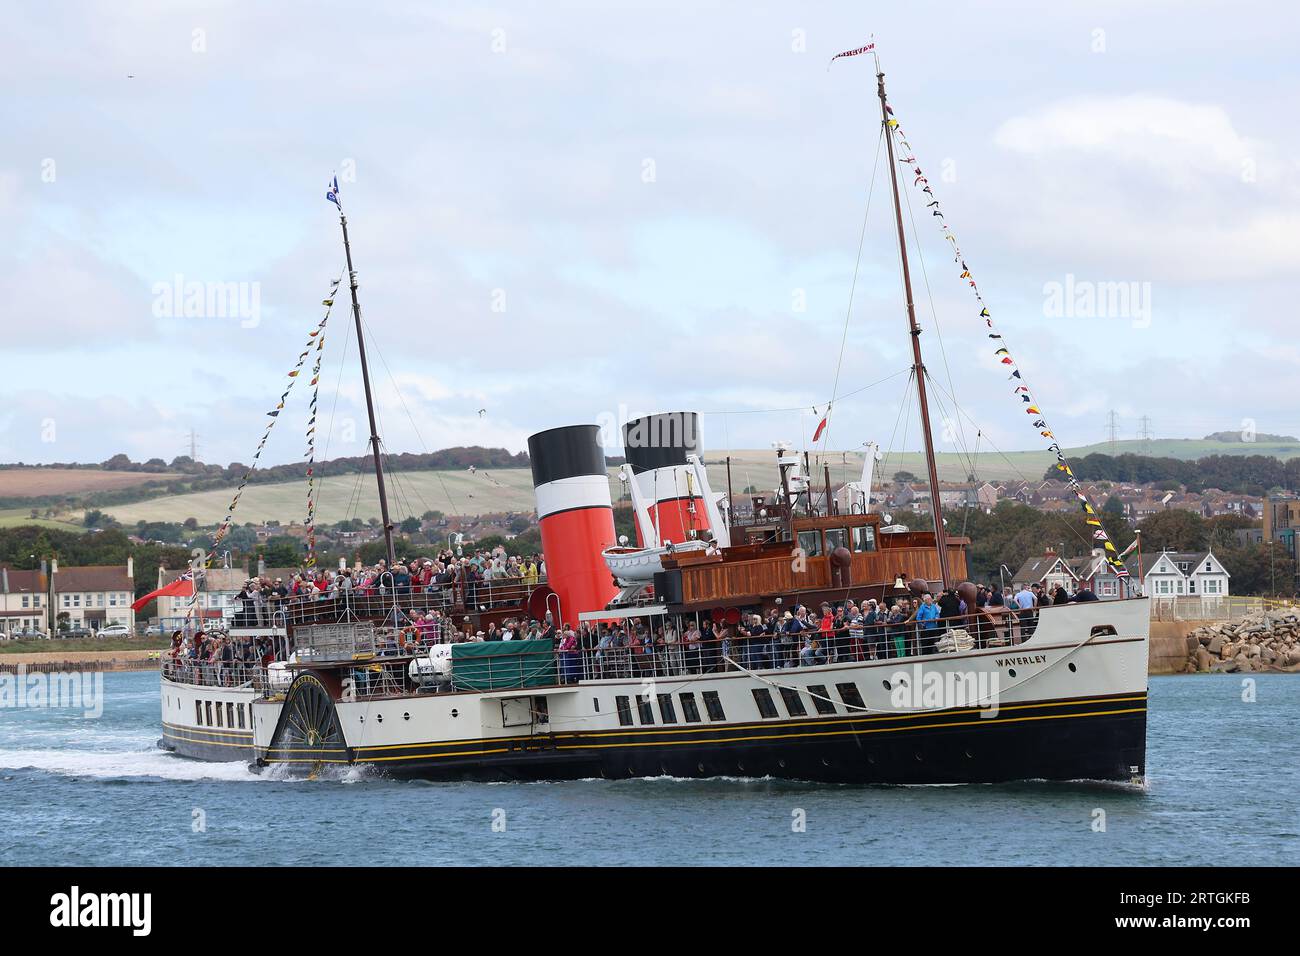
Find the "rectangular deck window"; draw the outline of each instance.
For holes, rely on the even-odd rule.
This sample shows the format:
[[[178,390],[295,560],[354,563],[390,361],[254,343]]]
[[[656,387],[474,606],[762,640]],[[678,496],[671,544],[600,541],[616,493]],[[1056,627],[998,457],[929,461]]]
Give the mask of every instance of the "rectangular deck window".
[[[224,727],[223,716],[223,710],[221,702],[217,702],[216,707],[216,727]]]
[[[210,701],[205,702],[206,726],[213,726],[212,705]]]
[[[659,694],[658,698],[661,722],[665,724],[676,723],[677,719],[671,694]]]
[[[244,709],[245,705],[241,703],[237,705],[236,710],[238,721],[238,727],[242,730],[246,728],[245,719],[245,711]]]
[[[841,683],[836,685],[841,698],[851,711],[861,712],[865,707],[858,688],[855,683],[850,682],[848,683]]]
[[[849,548],[849,530],[846,528],[837,528],[825,530],[826,552],[831,553],[836,549],[840,547]]]
[[[815,708],[818,714],[823,715],[832,715],[838,713],[834,703],[829,697],[827,689],[824,685],[809,685],[808,691],[813,700]]]
[[[678,695],[681,703],[685,722],[701,722],[701,716],[697,704],[694,693],[685,692]]]
[[[761,717],[766,718],[774,718],[778,716],[777,709],[771,697],[770,691],[766,688],[753,688],[752,692]]]
[[[877,550],[877,546],[875,532],[875,528],[869,525],[854,528],[854,546],[853,550],[859,552],[873,552]]]
[[[704,691],[702,695],[706,710],[710,720],[715,721],[721,721],[726,719],[722,704],[716,691]]]
[[[235,725],[234,716],[234,705],[231,701],[226,704],[227,716],[227,727],[233,729]]]
[[[807,712],[800,694],[797,689],[786,687],[781,687],[780,690],[786,710],[791,717],[799,717],[806,716]]]
[[[637,701],[639,721],[643,725],[655,725],[655,720],[652,702],[643,695],[638,695],[636,699]]]
[[[620,725],[629,726],[633,724],[633,719],[630,704],[630,699],[625,696],[616,696],[615,701]]]
[[[802,531],[798,532],[797,539],[798,546],[806,557],[818,556],[822,554],[821,541],[821,531]]]
[[[195,700],[196,714],[196,723],[199,727],[203,725],[203,709],[201,701]]]

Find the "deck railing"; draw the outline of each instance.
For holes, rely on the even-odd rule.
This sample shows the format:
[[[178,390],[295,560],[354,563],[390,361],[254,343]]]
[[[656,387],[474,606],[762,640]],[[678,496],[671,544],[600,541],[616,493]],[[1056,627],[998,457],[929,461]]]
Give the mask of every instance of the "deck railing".
[[[266,668],[259,662],[206,662],[166,657],[162,660],[161,671],[163,677],[173,682],[204,686],[235,688],[248,685],[260,689],[266,687]]]
[[[648,644],[626,637],[605,636],[598,644],[594,632],[582,638],[586,646],[529,654],[526,663],[513,656],[470,658],[477,671],[472,681],[458,680],[454,662],[447,674],[437,675],[424,666],[431,645],[452,643],[460,636],[449,626],[423,630],[351,624],[337,626],[339,631],[360,627],[367,633],[360,645],[354,639],[325,640],[336,628],[319,628],[322,641],[297,648],[297,662],[270,681],[262,664],[214,664],[164,659],[163,676],[185,683],[230,687],[250,684],[268,695],[282,694],[296,674],[316,661],[344,664],[345,694],[355,699],[373,699],[480,689],[502,690],[515,689],[525,696],[532,687],[564,685],[584,680],[680,677],[743,669],[764,672],[791,668],[942,656],[947,652],[1018,646],[1033,635],[1041,614],[1055,611],[1049,606],[1028,611],[1006,608],[992,609],[995,614],[969,614],[927,623],[909,622],[838,626],[827,635],[814,628],[798,634],[768,633],[752,637],[724,632],[692,642],[682,632],[670,643],[657,631]]]
[[[424,589],[408,586],[326,592],[283,598],[263,606],[260,617],[268,623],[276,612],[281,612],[288,624],[295,625],[340,622],[359,618],[381,620],[392,616],[394,607],[407,615],[436,611],[445,616],[523,606],[537,589],[545,587],[545,580],[531,583],[521,578],[505,578],[458,584],[433,585]],[[235,613],[232,626],[238,627],[255,612],[240,612]],[[249,627],[257,624],[259,619],[253,615]]]

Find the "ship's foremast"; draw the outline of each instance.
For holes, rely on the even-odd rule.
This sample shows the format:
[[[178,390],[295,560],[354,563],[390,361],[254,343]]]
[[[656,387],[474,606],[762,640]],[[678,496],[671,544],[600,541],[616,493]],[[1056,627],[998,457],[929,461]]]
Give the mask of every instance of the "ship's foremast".
[[[394,529],[390,517],[386,491],[379,436],[372,394],[365,344],[365,339],[358,296],[357,274],[353,267],[347,222],[340,205],[340,220],[347,264],[353,313],[357,337],[362,379],[370,430],[370,441],[372,448],[387,558],[387,565],[390,571],[396,562],[393,534]]]

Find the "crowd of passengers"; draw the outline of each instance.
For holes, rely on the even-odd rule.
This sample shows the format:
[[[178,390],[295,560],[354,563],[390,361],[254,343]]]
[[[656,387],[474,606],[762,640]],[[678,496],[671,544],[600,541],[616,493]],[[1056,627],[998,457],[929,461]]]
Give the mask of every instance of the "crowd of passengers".
[[[234,628],[274,625],[277,613],[292,601],[362,598],[370,596],[408,598],[419,596],[421,604],[486,610],[497,604],[516,603],[521,589],[535,587],[545,576],[545,562],[540,555],[511,556],[502,546],[461,556],[446,548],[432,558],[402,558],[390,568],[384,559],[371,566],[341,569],[301,569],[288,578],[255,577],[247,581],[235,599]]]
[[[860,662],[937,653],[944,637],[958,628],[966,632],[974,648],[1019,643],[1033,634],[1040,606],[1098,599],[1085,585],[1072,594],[1059,586],[1050,592],[1036,584],[1007,596],[996,585],[977,588],[976,604],[984,613],[975,613],[954,589],[893,600],[886,605],[873,599],[822,604],[816,614],[806,606],[742,615],[739,621],[688,620],[681,633],[670,622],[652,628],[639,619],[630,624],[566,629],[567,652],[580,655],[583,677],[620,677],[701,673],[742,668],[747,670],[778,669],[846,662]]]
[[[401,607],[401,592],[376,633],[378,657],[414,655],[435,644],[540,639],[554,641],[561,680],[694,674],[736,669],[757,670],[879,660],[937,653],[944,636],[960,628],[976,648],[1017,644],[1032,635],[1042,606],[1099,600],[1085,584],[1071,593],[1059,585],[1050,590],[1036,583],[1006,595],[998,585],[978,586],[973,610],[955,589],[881,601],[823,603],[815,614],[805,605],[744,614],[736,622],[687,617],[680,631],[669,619],[557,626],[548,612],[542,620],[512,618],[475,630],[468,615],[458,620],[437,607]],[[265,638],[233,638],[218,630],[187,637],[176,631],[169,658],[193,669],[200,683],[230,684],[246,668],[284,658],[292,648]],[[374,574],[365,577],[377,590],[386,589]],[[382,562],[369,572],[385,570]]]
[[[670,621],[635,619],[626,622],[556,626],[549,614],[541,621],[512,619],[474,631],[467,616],[461,623],[435,609],[424,612],[390,611],[379,654],[414,653],[433,643],[554,639],[563,682],[594,678],[680,675],[739,669],[778,669],[834,663],[867,661],[938,653],[943,636],[961,628],[976,648],[1017,644],[1033,634],[1041,606],[1098,600],[1085,585],[1070,593],[1058,586],[1050,591],[1036,584],[1006,595],[997,584],[976,589],[976,614],[955,589],[892,600],[886,605],[874,599],[821,604],[817,614],[804,605],[741,615],[737,622],[687,618],[680,630]]]
[[[188,636],[181,630],[174,631],[171,637],[171,645],[163,656],[166,664],[176,677],[186,682],[222,686],[234,686],[245,682],[283,654],[271,638],[233,637],[223,631],[214,629],[198,632]]]

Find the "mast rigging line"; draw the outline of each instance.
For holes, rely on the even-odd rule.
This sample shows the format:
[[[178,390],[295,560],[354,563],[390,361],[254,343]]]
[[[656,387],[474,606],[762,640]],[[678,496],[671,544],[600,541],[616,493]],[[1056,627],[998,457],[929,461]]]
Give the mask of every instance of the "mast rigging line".
[[[904,389],[903,396],[886,451],[882,455],[880,472],[882,476],[887,473],[890,458],[894,456],[895,439],[899,434],[899,425],[900,419],[903,424],[901,439],[903,449],[898,452],[899,456],[906,453],[905,449],[908,431],[910,427],[910,411],[915,392],[912,386],[912,380],[911,376],[915,374],[915,370],[909,367],[909,379]],[[868,507],[870,503],[870,496],[868,491]]]
[[[826,433],[823,437],[822,449],[826,447],[831,427],[830,416],[833,404],[837,397],[838,386],[851,318],[854,299],[871,205],[879,164],[881,148],[885,140],[885,129],[882,125],[877,143],[876,153],[873,159],[871,176],[863,215],[858,247],[854,265],[842,334],[830,399],[827,405],[827,420]],[[819,450],[818,463],[820,464],[822,455]]]
[[[723,416],[749,414],[768,414],[798,412],[803,412],[809,409],[808,404],[790,407],[778,408],[700,411],[696,413],[702,416]],[[911,371],[910,365],[893,372],[889,375],[839,396],[838,400],[842,400],[856,395],[889,381],[898,376]]]
[[[409,409],[373,332],[363,318],[363,324],[365,331],[383,366],[394,392],[398,398],[424,453],[429,454],[429,449]],[[454,516],[461,517],[460,513],[453,498],[442,477],[441,472],[436,469],[432,469],[442,489]]]
[[[1094,527],[1093,540],[1101,541],[1107,562],[1121,578],[1129,574],[1090,499],[1070,467],[1059,440],[1035,400],[1035,391],[1029,387],[1017,362],[1013,360],[1004,335],[994,325],[991,313],[967,264],[956,235],[947,224],[936,194],[919,166],[915,165],[913,171],[917,177],[913,185],[925,184],[923,191],[931,195],[935,206],[934,215],[944,220],[941,227],[945,240],[952,242],[954,262],[962,268],[961,278],[967,279],[976,301],[981,307],[980,316],[985,319],[989,338],[1003,343],[995,353],[1002,355],[1001,364],[1013,367],[1012,377],[1021,383],[1014,391],[1030,404],[1024,411],[1039,416],[1032,424],[1044,438],[1050,439],[1049,449],[1057,458],[1056,468],[1064,473],[1066,483],[1078,499],[1086,516],[1086,523]],[[895,134],[888,139],[891,153],[894,139],[910,152],[912,148],[896,119],[886,118],[886,125]],[[882,73],[880,80],[880,94],[883,106],[885,102]],[[885,105],[883,110],[892,115],[892,109]],[[915,156],[909,156],[910,161],[915,162]],[[896,174],[893,182],[897,188]]]
[[[994,452],[1026,483],[1032,483],[1035,479],[1028,478],[1010,458],[980,429],[980,432],[992,447]],[[1061,512],[1046,512],[1061,522],[1064,528],[1086,545],[1089,553],[1094,546],[1091,540],[1082,535],[1076,528],[1067,521]],[[980,428],[979,424],[959,405],[953,396],[948,395],[958,414],[964,416],[969,420],[973,427]],[[935,381],[936,386],[942,393],[944,390],[942,384]]]
[[[904,190],[902,194],[907,207],[915,247],[923,278],[935,331],[935,337],[938,344],[948,383],[949,393],[955,395],[956,391],[946,351],[946,347],[940,325],[939,318],[926,265],[924,253],[915,219],[913,207],[910,201],[910,191]],[[958,420],[958,434],[954,436],[954,443],[968,455],[967,465],[969,470],[973,468],[973,463],[969,459],[968,444],[959,418]]]

